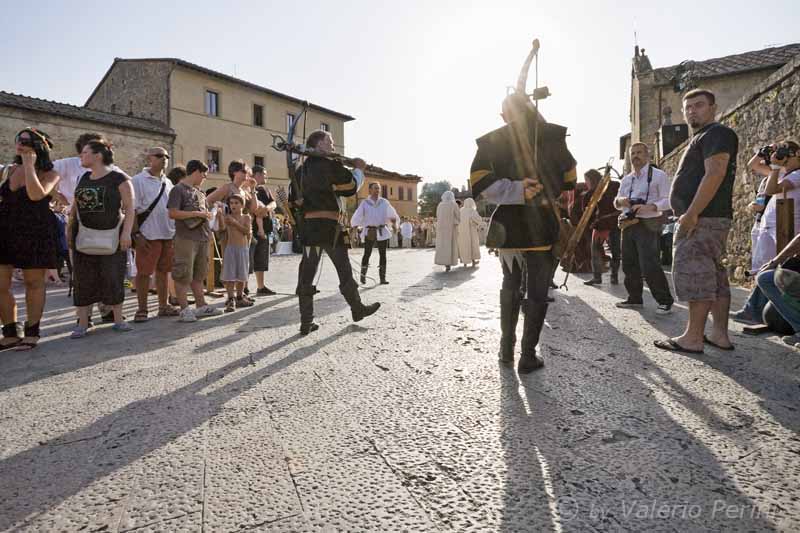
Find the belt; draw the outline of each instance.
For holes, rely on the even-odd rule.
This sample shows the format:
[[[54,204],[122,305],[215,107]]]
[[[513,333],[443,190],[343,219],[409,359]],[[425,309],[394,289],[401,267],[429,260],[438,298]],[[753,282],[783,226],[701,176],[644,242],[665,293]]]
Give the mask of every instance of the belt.
[[[338,222],[339,218],[339,211],[312,211],[304,214],[304,218],[309,219],[328,219],[333,220]]]

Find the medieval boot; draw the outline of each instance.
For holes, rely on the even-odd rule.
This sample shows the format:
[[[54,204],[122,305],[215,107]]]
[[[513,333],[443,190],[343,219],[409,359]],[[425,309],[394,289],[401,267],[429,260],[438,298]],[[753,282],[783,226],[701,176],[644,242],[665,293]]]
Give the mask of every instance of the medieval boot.
[[[518,320],[520,308],[520,302],[519,293],[514,290],[501,290],[500,295],[501,335],[499,356],[499,360],[502,364],[509,365],[513,365],[515,345],[516,345],[516,328]]]
[[[351,280],[344,285],[340,287],[340,291],[351,308],[352,317],[354,322],[358,322],[367,317],[375,313],[380,308],[380,303],[376,302],[365,306],[361,301],[355,281]]]
[[[300,334],[304,336],[320,328],[317,324],[313,322],[314,315],[313,296],[315,291],[313,287],[299,289],[299,306],[301,319]]]
[[[360,281],[361,285],[366,285],[366,277],[368,270],[368,266],[366,266],[362,265],[361,270],[360,277]]]
[[[618,274],[620,266],[620,260],[612,260],[611,265],[611,277],[610,281],[612,285],[619,285],[619,279]]]
[[[540,335],[545,319],[548,306],[547,303],[543,303],[528,301],[526,313],[523,328],[523,335],[521,345],[521,355],[518,365],[518,372],[522,374],[526,374],[531,372],[544,366],[544,361],[541,355],[537,350]]]
[[[598,273],[594,273],[593,278],[589,280],[584,282],[584,285],[590,286],[603,284],[602,283],[602,275]]]

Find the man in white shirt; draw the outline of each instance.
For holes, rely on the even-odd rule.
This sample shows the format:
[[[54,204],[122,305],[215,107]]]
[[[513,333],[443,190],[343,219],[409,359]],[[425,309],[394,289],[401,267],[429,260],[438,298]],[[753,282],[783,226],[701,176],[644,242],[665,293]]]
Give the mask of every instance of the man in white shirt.
[[[362,259],[360,280],[362,285],[366,284],[366,276],[373,247],[377,245],[380,257],[379,266],[380,284],[388,284],[386,277],[387,262],[386,257],[386,252],[391,233],[387,227],[388,223],[396,223],[397,219],[396,211],[387,199],[380,197],[381,186],[378,182],[374,182],[369,185],[369,197],[360,203],[351,220],[352,227],[361,227],[361,238],[364,243],[364,253]]]
[[[659,241],[663,227],[662,212],[669,209],[670,186],[666,173],[650,165],[649,147],[643,143],[634,143],[629,150],[633,171],[623,178],[614,202],[616,208],[621,209],[626,220],[622,227],[622,265],[625,276],[624,284],[628,293],[627,299],[616,304],[620,308],[643,308],[643,279],[646,281],[654,298],[658,302],[657,314],[669,314],[674,301],[665,275],[660,263],[660,254]]]
[[[402,248],[410,248],[413,234],[413,226],[408,219],[404,219],[400,226],[400,235],[402,238]]]
[[[54,169],[61,177],[58,186],[58,193],[63,197],[62,201],[70,208],[74,198],[74,192],[81,177],[89,171],[81,165],[79,156],[60,159],[53,161]],[[75,146],[77,153],[80,154],[86,144],[94,140],[104,139],[100,133],[92,132],[88,132],[80,135],[76,141]],[[124,173],[118,166],[112,165],[113,170]]]
[[[137,274],[135,280],[138,303],[138,308],[133,322],[143,322],[148,320],[148,293],[151,276],[155,273],[159,305],[158,316],[163,317],[178,316],[178,310],[168,304],[168,274],[172,269],[174,252],[173,241],[175,234],[175,223],[169,216],[167,205],[170,192],[174,186],[164,173],[169,157],[168,153],[163,147],[154,147],[147,151],[148,166],[132,178],[135,196],[136,221],[133,234],[135,245]]]

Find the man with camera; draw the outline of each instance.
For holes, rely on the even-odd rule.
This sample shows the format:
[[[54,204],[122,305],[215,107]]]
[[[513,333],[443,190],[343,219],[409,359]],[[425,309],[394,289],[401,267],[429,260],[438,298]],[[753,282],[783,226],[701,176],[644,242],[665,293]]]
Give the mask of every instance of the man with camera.
[[[758,205],[759,198],[764,198],[763,207],[759,213],[754,231],[752,254],[752,274],[757,273],[763,265],[771,261],[777,254],[777,198],[792,199],[794,203],[794,234],[800,233],[800,147],[793,140],[762,147],[749,163],[749,167],[759,175],[766,176],[763,183],[763,190],[754,203]],[[762,315],[768,299],[757,285],[751,293],[743,308],[735,313],[733,317],[735,321],[746,323],[761,323],[763,319]]]
[[[660,265],[660,240],[663,224],[662,212],[669,209],[669,185],[666,173],[650,164],[649,146],[639,142],[630,146],[630,155],[633,171],[622,179],[614,204],[622,213],[619,218],[619,226],[622,231],[622,264],[625,277],[624,284],[628,293],[627,299],[616,304],[618,308],[643,308],[643,278],[647,283],[653,296],[658,303],[657,314],[670,314],[674,301],[666,277]]]

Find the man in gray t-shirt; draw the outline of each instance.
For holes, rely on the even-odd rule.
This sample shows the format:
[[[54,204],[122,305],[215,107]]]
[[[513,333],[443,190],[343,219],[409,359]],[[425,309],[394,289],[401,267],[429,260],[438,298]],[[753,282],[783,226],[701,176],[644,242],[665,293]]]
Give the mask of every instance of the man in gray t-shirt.
[[[209,223],[213,215],[206,208],[205,195],[198,189],[206,177],[208,167],[200,161],[192,160],[187,163],[187,175],[171,190],[167,204],[170,218],[174,219],[176,228],[172,276],[176,286],[177,297],[181,308],[180,322],[194,322],[198,317],[222,314],[221,310],[208,306],[205,301],[203,283],[208,272],[210,227]],[[196,311],[188,307],[186,292],[190,286],[196,301]]]

